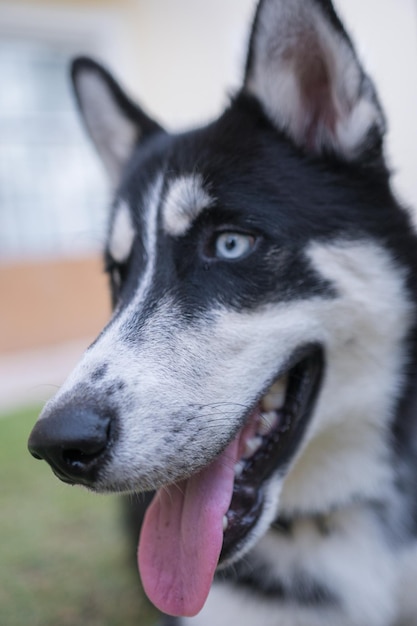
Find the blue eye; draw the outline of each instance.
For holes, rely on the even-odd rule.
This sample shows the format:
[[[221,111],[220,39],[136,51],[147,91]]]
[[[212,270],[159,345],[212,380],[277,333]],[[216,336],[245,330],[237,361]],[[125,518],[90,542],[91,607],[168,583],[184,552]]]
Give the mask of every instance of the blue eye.
[[[256,240],[253,236],[234,232],[223,232],[216,238],[214,247],[215,255],[218,258],[224,260],[234,260],[239,259],[247,255],[252,249]]]

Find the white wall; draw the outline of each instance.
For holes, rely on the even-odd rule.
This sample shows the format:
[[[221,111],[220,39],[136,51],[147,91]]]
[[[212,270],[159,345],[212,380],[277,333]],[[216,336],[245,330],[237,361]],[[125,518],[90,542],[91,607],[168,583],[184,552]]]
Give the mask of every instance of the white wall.
[[[139,10],[139,21],[132,25],[132,37],[136,50],[131,51],[136,54],[135,67],[130,66],[130,76],[136,72],[135,83],[140,89],[142,102],[147,105],[167,124],[173,127],[185,126],[203,121],[218,113],[227,100],[227,92],[239,85],[245,58],[248,30],[256,0],[135,0]]]
[[[403,201],[417,209],[417,0],[334,0],[340,13],[345,19],[363,62],[376,83],[388,120],[387,152],[390,164],[394,171],[393,181]]]

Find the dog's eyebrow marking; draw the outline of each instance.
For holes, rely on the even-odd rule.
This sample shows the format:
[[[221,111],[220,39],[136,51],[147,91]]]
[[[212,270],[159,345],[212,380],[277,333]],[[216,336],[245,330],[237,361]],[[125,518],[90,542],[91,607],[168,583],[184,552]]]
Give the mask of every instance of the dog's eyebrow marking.
[[[126,261],[130,254],[135,236],[135,231],[129,209],[126,203],[122,200],[116,208],[111,229],[109,245],[109,252],[115,261],[122,263]]]
[[[204,209],[209,207],[213,204],[214,200],[203,187],[203,180],[201,174],[189,174],[177,178],[171,181],[166,192],[162,209],[163,219],[163,227],[166,233],[175,236],[180,236],[186,234],[193,222]]]

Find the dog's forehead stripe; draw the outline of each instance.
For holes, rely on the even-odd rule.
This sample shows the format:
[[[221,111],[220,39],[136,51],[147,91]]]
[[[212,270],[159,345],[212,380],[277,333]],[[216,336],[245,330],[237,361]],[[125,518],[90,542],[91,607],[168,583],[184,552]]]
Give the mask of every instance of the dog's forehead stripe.
[[[127,205],[123,200],[116,207],[111,230],[109,245],[109,251],[114,260],[120,263],[126,262],[130,254],[135,236],[135,231],[129,209]]]
[[[147,214],[145,240],[145,246],[147,257],[147,266],[139,287],[138,291],[135,297],[135,301],[140,302],[144,295],[148,290],[151,284],[156,262],[156,253],[158,222],[158,213],[163,182],[163,176],[161,172],[150,187],[146,199],[146,208]]]
[[[194,221],[202,211],[213,204],[213,199],[204,188],[201,174],[191,174],[178,177],[169,183],[162,208],[163,222],[163,226],[166,233],[175,236],[180,236],[185,234],[189,229]]]
[[[151,286],[156,262],[156,252],[158,221],[158,214],[160,203],[161,193],[163,182],[163,177],[160,173],[155,180],[150,186],[144,200],[144,211],[145,217],[144,226],[143,241],[146,253],[146,264],[140,278],[133,300],[125,310],[119,321],[120,325],[125,322],[129,323],[130,318],[137,313],[143,305],[144,300],[148,291]]]

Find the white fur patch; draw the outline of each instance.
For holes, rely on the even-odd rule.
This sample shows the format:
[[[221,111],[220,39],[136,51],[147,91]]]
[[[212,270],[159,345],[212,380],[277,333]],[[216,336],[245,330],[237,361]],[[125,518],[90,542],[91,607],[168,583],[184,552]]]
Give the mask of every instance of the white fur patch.
[[[130,254],[135,236],[135,232],[130,211],[125,202],[121,202],[116,208],[111,229],[109,244],[109,251],[111,255],[116,262],[122,263],[126,261]]]
[[[201,175],[193,174],[192,175],[182,176],[172,181],[169,186],[166,194],[163,206],[163,224],[165,232],[174,236],[180,236],[185,234],[189,229],[192,223],[204,209],[208,208],[213,204],[213,200],[204,188]]]
[[[290,537],[272,531],[260,540],[255,550],[256,558],[264,564],[265,578],[270,581],[295,579],[300,570],[309,578],[335,594],[340,600],[340,606],[333,615],[333,621],[324,618],[323,624],[357,626],[387,626],[392,624],[395,610],[397,577],[396,570],[396,556],[387,544],[384,532],[376,521],[374,512],[360,504],[354,504],[339,511],[330,512],[326,521],[329,533],[321,535],[311,518],[298,520],[295,524]],[[283,612],[287,616],[283,623],[309,626],[319,622],[320,608],[314,607],[310,621],[309,610],[304,607],[304,611],[287,605]]]
[[[181,618],[185,626],[230,626],[234,624],[241,626],[355,626],[348,618],[344,619],[339,610],[323,609],[319,607],[310,608],[300,607],[291,603],[283,603],[251,593],[249,588],[239,587],[226,582],[213,584],[205,605],[200,613],[195,618]],[[279,560],[279,554],[273,553]],[[374,626],[374,624],[367,624],[367,626]]]
[[[128,118],[123,113],[115,100],[113,95],[107,84],[98,71],[91,68],[87,68],[80,72],[77,78],[78,94],[87,127],[114,185],[119,182],[121,169],[132,153],[136,142],[139,138],[139,128]]]
[[[289,2],[278,2],[267,0],[262,5],[254,41],[252,70],[247,78],[246,88],[262,102],[267,113],[279,128],[288,131],[296,142],[318,151],[330,146],[348,159],[355,158],[372,126],[376,126],[384,133],[384,121],[368,84],[366,89],[362,83],[362,73],[354,52],[344,37],[334,29],[318,4],[301,0]]]
[[[417,541],[410,545],[405,546],[400,556],[401,567],[402,571],[398,586],[398,605],[400,609],[401,618],[398,623],[398,626],[412,626],[416,623],[417,609],[417,596],[416,591],[417,569]]]
[[[137,313],[142,305],[146,294],[152,283],[152,278],[155,270],[158,218],[163,180],[163,176],[161,172],[150,187],[144,201],[144,205],[146,212],[145,225],[146,223],[146,230],[144,234],[144,244],[147,261],[145,270],[139,282],[136,294],[123,315],[128,318],[133,313]]]
[[[376,245],[344,242],[325,245],[314,244],[308,253],[317,271],[335,285],[339,293],[338,299],[317,304],[322,326],[326,334],[326,376],[316,411],[317,418],[312,421],[307,438],[308,444],[299,452],[297,460],[284,483],[280,506],[289,514],[319,511],[343,503],[344,498],[359,495],[370,499],[380,497],[389,490],[394,478],[387,460],[388,449],[387,432],[391,422],[393,408],[402,388],[402,369],[407,360],[406,348],[403,343],[412,321],[413,311],[405,293],[404,276],[384,250]]]

